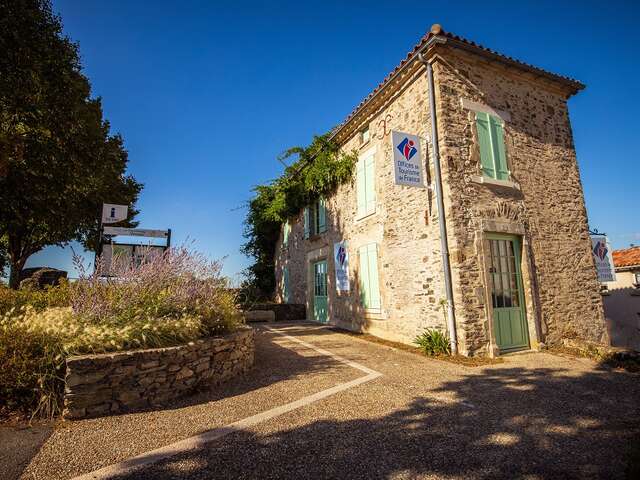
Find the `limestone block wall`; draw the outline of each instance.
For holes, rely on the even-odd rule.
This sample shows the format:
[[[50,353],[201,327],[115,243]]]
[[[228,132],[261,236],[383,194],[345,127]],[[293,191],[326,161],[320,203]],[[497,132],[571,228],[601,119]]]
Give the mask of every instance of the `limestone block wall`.
[[[341,185],[334,194],[326,200],[328,231],[315,238],[305,239],[302,212],[294,219],[288,247],[282,247],[282,235],[276,248],[276,261],[277,299],[282,300],[282,271],[286,265],[289,270],[291,303],[306,303],[308,319],[313,315],[313,285],[310,265],[312,261],[326,259],[328,263],[329,322],[349,329],[368,332],[390,340],[410,342],[426,328],[438,328],[444,331],[445,324],[439,302],[445,297],[442,271],[437,211],[433,194],[429,189],[395,185],[390,130],[397,130],[420,135],[426,184],[433,178],[430,161],[431,149],[428,143],[430,128],[426,77],[423,70],[407,78],[398,92],[378,109],[364,124],[369,127],[370,140],[363,145],[357,133],[343,145],[343,151],[355,151],[360,155],[375,148],[376,198],[376,213],[364,218],[358,218],[355,178],[349,183]],[[378,266],[382,307],[380,312],[363,311],[360,301],[358,248],[373,242],[378,243]],[[334,243],[347,240],[351,284],[349,293],[336,294],[333,252]]]
[[[583,193],[574,147],[567,106],[568,93],[557,86],[496,65],[457,50],[451,50],[435,66],[441,151],[455,291],[456,312],[462,346],[467,353],[486,352],[489,346],[487,293],[483,279],[482,238],[487,230],[521,235],[523,239],[523,271],[530,335],[534,341],[558,342],[564,336],[602,342],[605,337],[602,302],[591,252]],[[508,162],[515,188],[477,183],[480,165],[474,113],[462,105],[463,98],[506,113],[505,140]]]
[[[182,345],[172,347],[70,357],[66,363],[66,384],[63,417],[70,419],[80,419],[167,405],[171,401],[181,397],[204,385],[216,385],[249,370],[254,362],[254,330],[244,326],[238,330],[225,336],[202,339]]]

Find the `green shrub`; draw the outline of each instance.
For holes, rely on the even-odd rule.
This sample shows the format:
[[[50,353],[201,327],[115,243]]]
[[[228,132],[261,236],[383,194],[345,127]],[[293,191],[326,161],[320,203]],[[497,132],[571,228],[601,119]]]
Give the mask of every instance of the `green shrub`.
[[[39,289],[23,288],[16,290],[9,288],[5,284],[0,284],[0,316],[14,308],[17,310],[24,306],[31,306],[40,311],[48,307],[56,307],[69,306],[70,302],[69,294],[70,284],[66,279],[61,279],[59,286],[47,286],[43,289]]]
[[[451,348],[449,339],[441,331],[428,329],[424,333],[416,337],[415,342],[424,352],[426,354],[430,356],[447,355],[451,355]]]

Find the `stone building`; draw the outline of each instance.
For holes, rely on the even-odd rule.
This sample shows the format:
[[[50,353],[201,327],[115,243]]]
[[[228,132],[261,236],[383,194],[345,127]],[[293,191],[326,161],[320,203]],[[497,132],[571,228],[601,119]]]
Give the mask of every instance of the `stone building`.
[[[409,344],[427,328],[453,332],[460,353],[467,355],[493,355],[520,349],[536,348],[541,342],[554,343],[565,337],[601,342],[606,340],[602,301],[591,251],[586,212],[569,120],[567,99],[585,87],[577,81],[525,64],[449,33],[435,24],[393,72],[364,100],[332,134],[344,151],[357,151],[358,161],[353,179],[285,224],[276,249],[277,300],[307,304],[307,318]],[[422,187],[398,184],[394,151],[400,147],[391,141],[404,133],[416,135]],[[440,225],[437,176],[440,170],[444,224]],[[435,106],[436,130],[432,129],[433,114],[430,102]],[[447,246],[442,243],[441,226],[445,226]],[[447,273],[451,287],[447,295]]]

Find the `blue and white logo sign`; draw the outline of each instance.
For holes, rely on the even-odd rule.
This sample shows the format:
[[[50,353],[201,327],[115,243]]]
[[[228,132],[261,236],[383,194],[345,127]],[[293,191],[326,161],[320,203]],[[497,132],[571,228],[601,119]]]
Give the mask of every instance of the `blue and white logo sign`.
[[[593,234],[591,235],[592,247],[592,252],[598,276],[598,280],[601,282],[611,282],[616,280],[615,270],[612,255],[612,251],[607,237],[603,235]]]
[[[423,187],[422,158],[420,150],[420,141],[418,136],[402,132],[392,131],[391,135],[393,150],[393,156],[395,175],[395,184],[402,185]]]
[[[336,280],[336,288],[337,292],[348,292],[350,289],[349,279],[348,258],[347,246],[345,241],[334,243],[334,260]]]

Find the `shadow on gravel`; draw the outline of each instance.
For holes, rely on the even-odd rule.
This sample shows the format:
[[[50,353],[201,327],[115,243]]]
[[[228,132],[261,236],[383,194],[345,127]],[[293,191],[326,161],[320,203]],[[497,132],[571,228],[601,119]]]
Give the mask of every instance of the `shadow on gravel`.
[[[434,477],[491,478],[640,478],[638,461],[640,378],[624,373],[592,372],[579,376],[569,376],[566,371],[550,369],[493,368],[484,370],[483,375],[473,375],[443,384],[434,394],[454,393],[459,402],[446,403],[430,398],[416,398],[407,407],[382,418],[339,421],[314,421],[300,427],[263,435],[246,432],[233,433],[198,450],[177,456],[118,479],[161,478],[196,478],[361,479]]]
[[[136,410],[136,412],[171,410],[179,409],[194,405],[215,401],[236,396],[283,381],[309,375],[315,372],[325,372],[333,366],[339,365],[335,360],[323,355],[301,355],[290,348],[280,346],[278,342],[283,341],[279,335],[257,327],[255,334],[255,354],[254,367],[247,373],[239,377],[231,379],[224,383],[213,387],[205,387],[184,398],[173,401],[171,405],[165,407],[151,408],[143,410]]]
[[[18,478],[22,473],[24,469],[38,452],[50,436],[53,430],[51,425],[42,423],[42,425],[24,426],[10,426],[6,425],[0,426],[0,479],[11,479]]]

